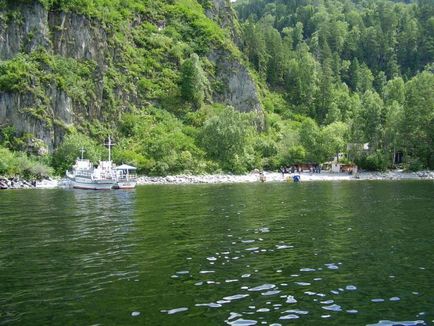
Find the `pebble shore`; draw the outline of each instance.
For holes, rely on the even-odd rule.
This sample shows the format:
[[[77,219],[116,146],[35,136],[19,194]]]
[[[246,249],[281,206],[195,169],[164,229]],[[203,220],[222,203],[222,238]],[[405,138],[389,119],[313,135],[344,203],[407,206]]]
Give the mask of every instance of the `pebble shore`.
[[[299,174],[301,178],[301,182],[318,181],[330,181],[385,180],[434,180],[434,171],[405,172],[401,170],[395,170],[384,172],[361,172],[355,175],[351,175],[343,173],[328,173],[330,172],[314,173],[305,172]],[[243,183],[251,183],[260,182],[260,174],[256,172],[243,175],[217,174],[207,175],[182,175],[159,177],[142,176],[138,178],[138,185],[161,184],[220,184]],[[63,179],[48,179],[37,181],[22,180],[17,178],[9,179],[0,177],[0,189],[24,189],[37,188],[41,189],[62,188],[68,187],[68,183]],[[294,174],[285,174],[283,177],[281,173],[267,171],[262,174],[265,176],[265,182],[284,182],[291,181]]]
[[[11,189],[20,189],[43,188],[55,188],[59,187],[59,180],[49,178],[41,180],[27,180],[19,178],[12,178],[0,177],[0,190]]]
[[[317,173],[299,173],[302,182],[309,181],[339,181],[362,180],[434,180],[434,171],[406,172],[398,170],[397,171],[379,172],[362,172],[355,175],[351,175],[343,173],[331,173],[327,172]],[[138,185],[155,184],[210,184],[233,183],[245,183],[260,182],[260,177],[259,173],[252,173],[244,175],[230,175],[226,174],[210,175],[183,175],[160,177],[152,177],[144,176],[138,178]],[[287,182],[289,178],[296,174],[285,174],[283,177],[281,173],[273,172],[264,172],[266,182]]]

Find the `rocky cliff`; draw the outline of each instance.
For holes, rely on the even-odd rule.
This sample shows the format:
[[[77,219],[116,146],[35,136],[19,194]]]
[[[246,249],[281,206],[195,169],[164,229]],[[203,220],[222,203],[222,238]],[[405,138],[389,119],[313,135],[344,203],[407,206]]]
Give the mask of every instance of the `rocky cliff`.
[[[232,7],[230,0],[213,0],[211,5],[205,9],[207,16],[215,21],[223,28],[229,30],[232,39],[238,46],[240,42],[240,29],[239,24],[236,18],[236,14]]]
[[[230,105],[242,112],[262,110],[256,85],[248,70],[225,44],[231,41],[215,42],[203,51],[199,45],[200,41],[182,31],[178,21],[182,20],[190,24],[195,24],[194,17],[172,9],[155,17],[145,13],[138,13],[123,25],[115,25],[95,17],[71,10],[65,11],[60,8],[43,7],[37,0],[18,4],[0,5],[0,71],[3,75],[0,85],[0,126],[13,125],[18,133],[27,133],[44,142],[49,150],[56,147],[70,127],[89,131],[91,125],[113,125],[123,112],[145,107],[151,103],[158,106],[161,98],[176,93],[180,62],[189,53],[178,52],[184,43],[195,51],[201,51],[200,56],[209,60],[214,66],[214,73],[208,77],[224,87],[212,88],[212,101]],[[228,30],[233,40],[237,39],[237,30],[233,13],[229,1],[214,0],[214,5],[206,10],[207,15]],[[171,34],[179,32],[180,36],[176,39]]]

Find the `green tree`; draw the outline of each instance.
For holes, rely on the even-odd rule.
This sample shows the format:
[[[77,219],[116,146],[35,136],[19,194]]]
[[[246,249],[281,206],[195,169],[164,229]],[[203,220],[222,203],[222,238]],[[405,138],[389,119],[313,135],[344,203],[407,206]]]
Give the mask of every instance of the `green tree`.
[[[102,158],[104,152],[104,148],[100,145],[96,144],[92,139],[85,135],[80,133],[73,133],[66,136],[63,141],[53,154],[52,161],[52,165],[56,172],[61,175],[64,175],[65,171],[69,169],[74,164],[75,160],[81,156],[81,151],[82,147],[85,151],[83,157],[88,159],[95,164]]]
[[[388,81],[385,86],[383,92],[383,97],[386,105],[391,105],[395,100],[398,104],[403,105],[405,101],[405,84],[402,78],[401,77],[397,77],[393,79]]]
[[[265,27],[265,38],[268,55],[267,70],[267,81],[271,87],[275,87],[281,85],[283,78],[284,55],[282,41],[281,37],[278,31],[271,27]]]
[[[392,165],[394,162],[395,154],[397,150],[402,150],[401,146],[402,142],[403,135],[401,129],[403,121],[403,116],[404,112],[403,107],[398,101],[394,101],[386,107],[386,117],[384,129],[384,145],[389,155],[390,161]]]
[[[243,32],[243,49],[252,64],[262,77],[266,74],[267,61],[267,56],[266,45],[264,37],[264,33],[262,29],[258,26],[250,19],[245,25]]]
[[[185,60],[181,68],[181,92],[182,98],[186,101],[190,102],[195,110],[198,110],[202,105],[205,98],[205,88],[207,83],[207,79],[205,74],[202,68],[198,54],[193,53],[189,59]]]
[[[308,48],[306,44],[302,44],[297,50],[293,59],[289,61],[285,77],[285,81],[287,92],[289,102],[298,107],[299,112],[314,117],[314,103],[318,88],[318,63],[308,51]]]
[[[383,102],[380,97],[376,92],[368,90],[362,97],[362,105],[363,111],[359,112],[362,115],[361,126],[364,131],[365,140],[370,143],[370,147],[376,149],[380,148],[382,144],[383,139],[384,125],[385,116],[384,115],[384,106]]]
[[[301,124],[299,133],[301,145],[303,146],[306,151],[306,159],[308,162],[317,163],[324,161],[324,149],[323,147],[321,131],[317,124],[314,120],[310,118],[306,118]]]
[[[223,109],[220,113],[208,119],[205,123],[200,134],[200,141],[203,147],[211,158],[218,161],[225,170],[237,172],[245,172],[248,168],[252,168],[251,163],[252,155],[251,150],[250,135],[254,132],[248,121],[246,115],[236,111],[232,107],[228,107]]]
[[[428,71],[424,71],[416,76],[405,85],[405,98],[403,128],[405,135],[404,141],[409,155],[420,160],[425,167],[434,168],[434,89],[434,74]]]
[[[346,150],[346,148],[348,141],[348,136],[349,128],[347,124],[343,122],[335,122],[326,126],[321,130],[323,147],[325,157],[326,161],[335,156],[338,157],[338,154]]]

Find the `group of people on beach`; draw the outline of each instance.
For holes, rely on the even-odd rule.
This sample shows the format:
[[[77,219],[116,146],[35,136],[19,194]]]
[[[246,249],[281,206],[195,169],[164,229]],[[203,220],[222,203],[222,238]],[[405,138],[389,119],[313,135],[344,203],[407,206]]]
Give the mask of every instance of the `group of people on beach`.
[[[307,170],[311,173],[321,173],[321,166],[318,164],[296,164],[298,165],[286,166],[281,166],[279,170],[283,177],[287,174],[291,173],[292,174],[296,172],[299,173]]]

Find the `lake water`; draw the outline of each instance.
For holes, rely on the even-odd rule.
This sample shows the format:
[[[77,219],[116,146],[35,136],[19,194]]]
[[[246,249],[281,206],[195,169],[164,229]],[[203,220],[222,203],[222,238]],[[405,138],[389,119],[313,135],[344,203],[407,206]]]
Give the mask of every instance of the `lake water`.
[[[365,182],[360,181],[289,184],[197,185],[171,186],[143,186],[131,191],[22,190],[0,192],[0,324],[39,325],[286,325],[364,325],[369,324],[388,325],[405,321],[410,325],[430,325],[434,319],[434,182]]]

